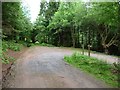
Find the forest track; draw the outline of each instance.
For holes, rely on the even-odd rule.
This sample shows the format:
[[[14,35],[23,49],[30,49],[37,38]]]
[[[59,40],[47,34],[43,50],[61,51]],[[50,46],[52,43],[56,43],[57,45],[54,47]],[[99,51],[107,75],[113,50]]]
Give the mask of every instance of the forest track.
[[[108,86],[104,83],[102,81],[98,80],[92,76],[87,74],[82,71],[78,70],[78,69],[71,66],[64,62],[63,59],[64,55],[71,55],[74,51],[72,50],[59,48],[57,47],[44,47],[34,46],[36,47],[32,47],[29,49],[24,53],[21,56],[17,61],[15,64],[14,70],[12,70],[11,75],[13,75],[12,79],[11,76],[7,78],[7,80],[4,86],[4,87],[9,88],[108,88]]]

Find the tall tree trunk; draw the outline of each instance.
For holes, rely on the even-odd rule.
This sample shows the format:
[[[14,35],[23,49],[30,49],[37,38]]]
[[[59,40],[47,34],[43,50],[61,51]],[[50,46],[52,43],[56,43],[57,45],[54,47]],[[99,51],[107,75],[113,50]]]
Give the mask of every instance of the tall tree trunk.
[[[109,54],[108,48],[105,48],[105,54]]]
[[[58,46],[60,46],[61,37],[59,36],[61,36],[59,32],[58,37],[59,40],[58,41]]]
[[[80,40],[79,39],[80,35],[80,31],[78,27],[78,37],[77,35],[78,41],[77,40],[78,44],[78,47],[81,47],[79,46],[80,44]]]
[[[71,34],[73,47],[75,47],[75,39],[74,30],[71,29]]]
[[[75,34],[73,37],[73,47],[75,47]]]
[[[106,45],[103,45],[104,50],[105,54],[109,54],[108,47],[107,49]]]

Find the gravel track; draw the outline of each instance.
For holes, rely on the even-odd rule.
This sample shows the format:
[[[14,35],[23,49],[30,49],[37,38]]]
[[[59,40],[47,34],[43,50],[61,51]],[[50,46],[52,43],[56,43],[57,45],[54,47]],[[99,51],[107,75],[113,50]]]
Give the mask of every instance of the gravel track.
[[[110,87],[108,86],[104,83],[102,81],[98,80],[92,76],[87,74],[84,72],[65,63],[63,59],[64,55],[70,55],[74,52],[73,50],[65,49],[54,47],[44,47],[34,46],[36,47],[32,47],[22,54],[18,60],[17,60],[12,69],[10,73],[6,79],[7,79],[4,84],[3,87],[10,88],[106,88]],[[92,55],[96,55],[97,58],[98,56],[95,54],[90,54]],[[103,59],[102,58],[102,56],[99,56],[99,58]],[[111,61],[111,56],[110,59]],[[106,59],[105,57],[104,59]],[[112,59],[114,59],[113,57]]]

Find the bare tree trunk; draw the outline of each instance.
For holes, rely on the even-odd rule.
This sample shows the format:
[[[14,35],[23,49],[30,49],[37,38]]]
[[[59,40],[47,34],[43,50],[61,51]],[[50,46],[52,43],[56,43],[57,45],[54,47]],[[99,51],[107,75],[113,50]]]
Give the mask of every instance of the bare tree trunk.
[[[106,45],[103,45],[104,50],[105,54],[108,54],[109,53],[108,49]]]
[[[73,47],[75,47],[75,36],[73,34]]]
[[[101,31],[100,33],[101,29],[99,31],[102,41],[102,45],[104,49],[106,54],[109,54],[108,48],[112,45],[116,43],[118,40],[117,39],[119,35],[120,34],[115,33],[115,35],[114,33],[111,39],[108,40],[110,41],[107,40],[110,32],[109,28],[108,27],[108,26],[103,25],[99,26],[102,28],[102,33]],[[108,43],[105,42],[107,41]]]
[[[109,54],[109,52],[107,48],[105,48],[105,54]]]
[[[88,55],[90,58],[90,47],[92,46],[88,45]]]

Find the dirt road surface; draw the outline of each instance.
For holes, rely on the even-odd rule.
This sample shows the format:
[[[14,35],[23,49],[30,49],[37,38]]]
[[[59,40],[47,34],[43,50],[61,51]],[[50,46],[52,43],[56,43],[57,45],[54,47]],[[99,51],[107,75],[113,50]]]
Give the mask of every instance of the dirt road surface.
[[[87,74],[80,70],[65,63],[63,59],[64,55],[70,55],[74,52],[71,50],[67,49],[63,49],[55,47],[44,47],[34,46],[36,47],[32,47],[25,52],[17,61],[15,64],[15,71],[11,73],[16,77],[12,78],[8,78],[7,81],[6,87],[9,88],[107,88],[108,86],[106,84],[92,76]]]

